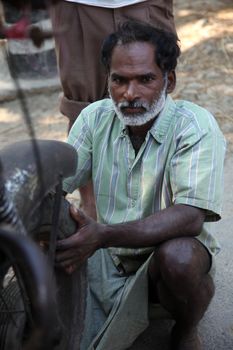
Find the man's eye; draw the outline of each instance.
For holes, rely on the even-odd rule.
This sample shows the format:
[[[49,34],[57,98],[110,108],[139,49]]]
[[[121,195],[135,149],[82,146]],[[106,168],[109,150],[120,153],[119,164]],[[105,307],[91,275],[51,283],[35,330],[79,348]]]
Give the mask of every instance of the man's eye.
[[[119,77],[114,77],[113,79],[112,77],[112,82],[116,83],[117,84],[122,84],[123,83],[123,79]]]
[[[155,79],[151,76],[144,76],[146,77],[141,77],[141,79],[140,79],[142,83],[148,83],[154,80]]]

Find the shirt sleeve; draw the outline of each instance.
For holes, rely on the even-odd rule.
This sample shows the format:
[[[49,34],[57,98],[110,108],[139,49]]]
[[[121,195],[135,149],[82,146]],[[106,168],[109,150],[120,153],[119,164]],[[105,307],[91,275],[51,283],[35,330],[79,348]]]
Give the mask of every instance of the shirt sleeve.
[[[76,171],[74,175],[68,178],[63,181],[63,188],[66,192],[71,193],[78,188],[84,186],[88,181],[91,177],[92,161],[92,134],[89,126],[87,120],[87,115],[83,111],[76,120],[73,126],[70,131],[67,141],[72,146],[76,149],[78,158]]]
[[[171,184],[173,195],[173,204],[186,204],[207,210],[206,221],[216,221],[220,219],[223,190],[223,172],[225,149],[225,140],[216,122],[206,128],[198,131],[192,123],[184,130],[176,141],[177,145],[176,151],[171,162]]]

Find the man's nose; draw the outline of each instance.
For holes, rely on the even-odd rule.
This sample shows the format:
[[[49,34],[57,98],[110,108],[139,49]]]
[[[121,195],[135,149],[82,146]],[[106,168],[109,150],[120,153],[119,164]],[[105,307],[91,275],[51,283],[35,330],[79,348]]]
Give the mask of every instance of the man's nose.
[[[139,91],[136,83],[134,82],[129,82],[126,87],[124,93],[124,97],[127,101],[131,101],[136,99],[139,98]]]

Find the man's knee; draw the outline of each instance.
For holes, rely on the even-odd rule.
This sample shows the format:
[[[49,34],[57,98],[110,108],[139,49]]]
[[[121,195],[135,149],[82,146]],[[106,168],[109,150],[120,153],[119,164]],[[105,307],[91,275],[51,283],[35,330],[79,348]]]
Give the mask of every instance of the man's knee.
[[[211,259],[207,250],[199,241],[194,238],[184,237],[186,238],[179,238],[170,240],[160,245],[157,254],[157,261],[159,264],[160,276],[166,285],[175,287],[177,289],[182,289],[186,286],[192,288],[200,284],[204,276],[208,273],[211,263]]]

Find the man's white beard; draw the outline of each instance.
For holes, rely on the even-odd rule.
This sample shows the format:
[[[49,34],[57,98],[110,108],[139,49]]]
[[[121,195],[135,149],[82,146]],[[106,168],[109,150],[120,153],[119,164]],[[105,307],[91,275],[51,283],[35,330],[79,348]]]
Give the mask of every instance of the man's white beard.
[[[156,100],[150,105],[146,102],[136,101],[132,103],[126,102],[128,101],[121,102],[117,104],[112,98],[111,93],[110,95],[111,99],[112,99],[115,112],[118,117],[125,125],[130,126],[140,126],[145,124],[154,119],[161,111],[164,107],[166,99],[166,92],[167,84],[165,79],[165,84],[163,89],[160,94],[159,98]],[[143,107],[146,111],[143,113],[137,113],[128,115],[122,112],[121,108],[124,107],[131,107],[129,106],[137,108]]]

